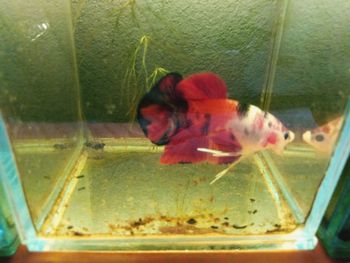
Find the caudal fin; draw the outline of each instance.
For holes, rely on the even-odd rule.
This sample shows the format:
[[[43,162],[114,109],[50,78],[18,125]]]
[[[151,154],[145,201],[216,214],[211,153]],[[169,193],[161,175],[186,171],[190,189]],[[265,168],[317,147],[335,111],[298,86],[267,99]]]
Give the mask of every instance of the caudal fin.
[[[177,133],[188,128],[195,131],[200,131],[204,126],[200,123],[195,125],[187,114],[189,102],[194,101],[212,99],[227,99],[227,89],[223,80],[213,73],[207,72],[192,75],[185,79],[178,73],[169,73],[158,81],[152,88],[141,100],[138,106],[137,113],[137,119],[145,135],[154,143],[158,145],[163,145],[168,144]],[[199,154],[196,150],[197,147],[207,147],[196,142],[195,154]],[[192,138],[193,134],[188,139],[198,142]],[[210,116],[210,112],[204,116]],[[180,134],[187,134],[185,131]],[[200,135],[205,137],[207,135]],[[183,141],[185,138],[181,138]]]
[[[154,143],[158,145],[163,145],[168,143],[170,138],[176,131],[178,124],[177,116],[174,116],[174,113],[179,111],[178,109],[185,106],[183,101],[176,96],[175,89],[177,84],[182,80],[182,76],[177,73],[169,73],[158,81],[147,94],[143,97],[139,103],[137,111],[137,119],[145,135]]]

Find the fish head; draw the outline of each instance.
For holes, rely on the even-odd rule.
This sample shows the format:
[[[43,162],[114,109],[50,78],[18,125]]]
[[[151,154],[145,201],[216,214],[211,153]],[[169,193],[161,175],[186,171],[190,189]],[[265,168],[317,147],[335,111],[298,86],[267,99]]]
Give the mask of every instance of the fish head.
[[[282,155],[286,146],[294,140],[295,136],[295,135],[291,130],[287,130],[287,128],[285,131],[281,131],[276,134],[278,134],[277,136],[278,138],[276,143],[272,148],[273,151],[279,155]]]
[[[318,151],[322,153],[331,154],[332,151],[342,125],[343,119],[343,117],[339,117],[335,119],[334,119],[323,125],[312,130],[308,130],[303,133],[302,137],[304,141],[305,142],[310,145]]]
[[[327,145],[329,144],[330,138],[329,134],[326,133],[321,131],[322,130],[317,131],[311,130],[307,130],[307,131],[303,133],[302,137],[304,141],[315,148],[320,150],[321,151],[322,151],[329,147]]]
[[[267,125],[266,140],[265,144],[276,153],[280,155],[282,155],[285,148],[285,147],[295,139],[295,134],[284,126],[281,121],[271,114],[267,114],[267,116],[265,116],[265,121],[267,121]]]

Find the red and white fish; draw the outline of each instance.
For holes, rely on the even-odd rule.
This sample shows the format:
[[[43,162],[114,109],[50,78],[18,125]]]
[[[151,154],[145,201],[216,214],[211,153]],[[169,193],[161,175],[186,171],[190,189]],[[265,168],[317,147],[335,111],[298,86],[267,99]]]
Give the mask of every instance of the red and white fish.
[[[316,129],[306,131],[302,136],[303,140],[307,143],[312,146],[318,151],[327,154],[331,154],[334,146],[338,137],[344,119],[343,116],[340,116],[319,127],[315,128]]]
[[[226,86],[223,80],[211,72],[195,74],[183,79],[179,73],[169,73],[158,81],[154,86],[141,100],[138,106],[137,119],[145,135],[156,145],[165,145],[165,150],[159,161],[163,164],[192,163],[206,162],[218,164],[234,163],[246,156],[264,149],[271,149],[280,154],[288,143],[294,140],[294,133],[290,131],[275,117],[271,114],[263,111],[255,106],[228,99]],[[222,176],[226,172],[218,174],[212,183]]]

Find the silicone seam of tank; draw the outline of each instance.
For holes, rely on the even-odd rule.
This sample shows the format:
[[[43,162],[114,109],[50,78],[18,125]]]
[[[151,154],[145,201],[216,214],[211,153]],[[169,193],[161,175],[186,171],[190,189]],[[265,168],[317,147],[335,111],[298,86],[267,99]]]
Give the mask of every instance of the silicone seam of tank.
[[[348,98],[347,104],[344,115],[345,117],[342,129],[325,175],[318,190],[309,216],[306,222],[305,229],[315,234],[321,222],[322,218],[325,213],[330,200],[332,196],[336,186],[350,153],[350,98]]]
[[[41,229],[47,220],[48,217],[52,211],[55,206],[56,200],[60,194],[60,193],[64,191],[64,186],[66,182],[66,181],[70,176],[72,172],[75,168],[83,151],[83,145],[79,143],[79,144],[71,155],[70,159],[68,163],[65,167],[60,177],[53,188],[52,192],[50,194],[46,200],[50,200],[44,204],[41,210],[41,214],[38,218],[35,223],[35,225],[38,230]]]
[[[75,88],[77,100],[77,117],[79,122],[82,123],[84,119],[84,115],[82,109],[82,103],[81,98],[80,87],[79,74],[77,61],[76,48],[74,38],[74,33],[72,15],[72,11],[71,7],[70,2],[66,1],[67,5],[66,10],[67,8],[67,13],[71,20],[67,29],[69,35],[70,45],[72,48],[71,57],[72,55],[72,67],[74,79]],[[83,128],[83,124],[79,125],[80,130],[80,134],[78,135],[82,135]]]
[[[293,215],[296,220],[296,221],[299,225],[305,221],[305,215],[300,207],[299,203],[297,201],[293,196],[290,191],[281,173],[270,156],[267,152],[262,152],[261,154],[266,161],[267,161],[269,168],[272,172],[272,177],[273,177],[281,192],[289,206]]]
[[[279,56],[280,48],[283,35],[284,27],[285,20],[288,9],[289,3],[290,0],[283,0],[281,1],[277,1],[277,17],[272,29],[270,49],[269,55],[269,59],[264,82],[262,89],[261,97],[260,102],[260,108],[267,111],[269,109],[271,102],[271,97],[273,89],[275,78],[277,63]]]
[[[45,220],[42,224],[40,231],[41,234],[45,235],[53,233],[57,228],[66,210],[68,204],[78,184],[78,180],[76,180],[77,176],[82,173],[81,172],[86,164],[87,158],[87,153],[80,153],[77,158],[75,154],[74,163],[69,164],[70,170],[67,177],[66,175],[62,183],[63,185],[59,187],[60,191],[56,194],[56,198],[54,198],[49,211],[48,215],[43,219]]]
[[[267,187],[272,198],[275,204],[275,206],[277,210],[278,217],[282,225],[284,224],[284,219],[286,215],[285,210],[282,204],[283,203],[283,199],[281,197],[279,189],[277,188],[275,180],[273,178],[272,172],[270,169],[269,165],[264,160],[264,156],[263,156],[259,154],[255,154],[254,156],[254,160],[258,167]]]

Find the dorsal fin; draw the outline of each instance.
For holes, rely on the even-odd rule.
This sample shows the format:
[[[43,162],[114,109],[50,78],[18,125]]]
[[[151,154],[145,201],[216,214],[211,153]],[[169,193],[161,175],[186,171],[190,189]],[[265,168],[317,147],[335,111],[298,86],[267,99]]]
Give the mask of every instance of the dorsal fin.
[[[220,77],[213,73],[209,72],[204,73],[194,74],[179,82],[176,88],[176,91],[179,97],[180,96],[185,100],[193,100],[214,99],[227,99],[227,88],[224,81]]]

